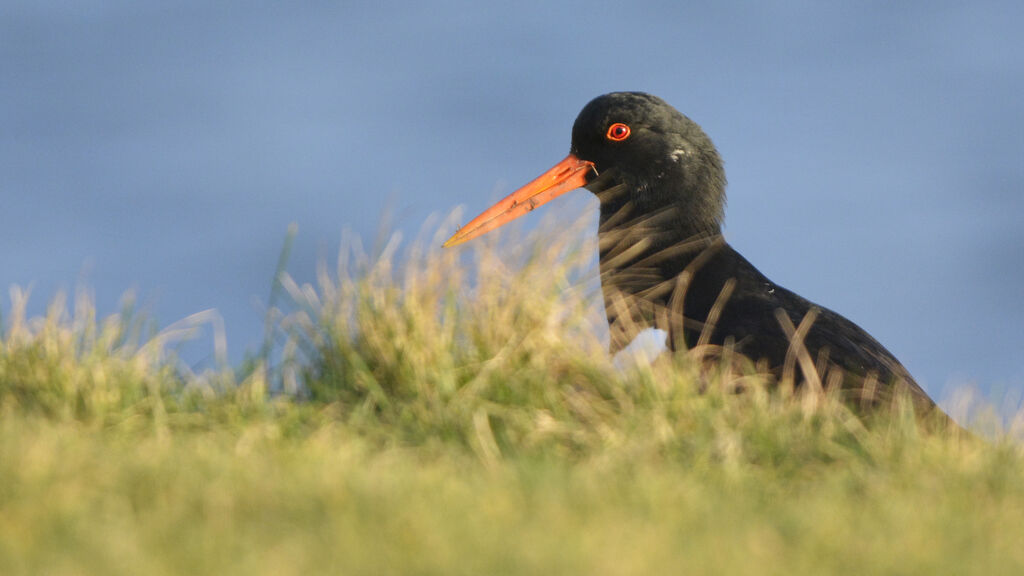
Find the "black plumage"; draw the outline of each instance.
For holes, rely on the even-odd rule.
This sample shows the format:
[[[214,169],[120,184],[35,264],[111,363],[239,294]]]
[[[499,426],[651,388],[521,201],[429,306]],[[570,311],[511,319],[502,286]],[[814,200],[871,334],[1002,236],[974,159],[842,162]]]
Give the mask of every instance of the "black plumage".
[[[796,381],[839,387],[847,398],[860,406],[876,406],[904,390],[920,411],[937,411],[933,402],[890,352],[855,323],[770,281],[722,238],[721,227],[724,213],[726,180],[722,160],[708,135],[694,122],[657,97],[642,93],[627,92],[602,95],[585,106],[574,123],[570,156],[553,169],[477,218],[448,242],[453,245],[500,225],[582,183],[600,199],[600,272],[613,352],[628,344],[639,331],[652,327],[667,331],[672,349],[706,344],[727,346],[767,365],[780,377],[792,375]]]

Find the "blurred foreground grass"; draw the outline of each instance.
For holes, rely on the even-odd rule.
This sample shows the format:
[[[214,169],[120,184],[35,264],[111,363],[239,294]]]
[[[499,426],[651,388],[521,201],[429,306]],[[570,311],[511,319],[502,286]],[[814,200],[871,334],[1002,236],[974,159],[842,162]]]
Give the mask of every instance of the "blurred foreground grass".
[[[158,333],[129,312],[99,320],[85,297],[69,308],[58,298],[44,318],[25,318],[25,295],[15,289],[0,340],[0,574],[873,574],[1017,574],[1024,568],[1024,459],[1017,430],[989,424],[984,442],[925,432],[899,407],[867,428],[831,398],[769,390],[747,362],[724,351],[704,348],[674,359],[613,364],[604,353],[591,246],[573,241],[587,235],[573,229],[566,233],[541,232],[496,253],[486,239],[470,252],[438,251],[439,239],[415,241],[399,258],[397,238],[371,259],[354,246],[312,288],[281,278],[290,305],[274,317],[278,356],[272,371],[255,359],[248,367],[195,373],[177,362],[168,344],[195,324],[210,321],[203,313]]]

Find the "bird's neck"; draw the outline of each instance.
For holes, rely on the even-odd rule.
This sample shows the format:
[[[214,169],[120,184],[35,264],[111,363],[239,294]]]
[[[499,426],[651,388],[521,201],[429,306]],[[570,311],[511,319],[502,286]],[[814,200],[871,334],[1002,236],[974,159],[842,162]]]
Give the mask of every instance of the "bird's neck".
[[[659,327],[664,323],[656,317],[672,305],[672,299],[687,271],[692,275],[713,262],[708,262],[724,244],[719,221],[714,218],[702,218],[708,211],[698,206],[690,206],[678,200],[666,202],[650,191],[602,196],[599,230],[599,245],[601,280],[609,322],[613,332],[613,350],[617,348],[616,340],[630,341],[638,328]]]
[[[708,246],[721,238],[721,201],[717,195],[700,193],[682,194],[664,193],[653,187],[645,186],[639,188],[617,185],[598,194],[601,203],[599,232],[602,273],[613,268],[623,270],[640,264],[657,262],[659,271],[666,279],[677,275]]]

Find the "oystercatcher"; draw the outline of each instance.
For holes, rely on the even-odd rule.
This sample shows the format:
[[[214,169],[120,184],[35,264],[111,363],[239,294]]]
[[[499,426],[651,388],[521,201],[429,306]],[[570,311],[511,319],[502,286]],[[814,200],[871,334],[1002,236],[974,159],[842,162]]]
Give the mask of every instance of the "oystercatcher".
[[[862,407],[877,406],[903,390],[920,412],[941,412],[903,366],[884,346],[853,322],[772,282],[723,239],[721,229],[724,213],[726,179],[722,161],[712,141],[696,123],[656,96],[637,92],[617,92],[595,98],[582,109],[573,126],[570,154],[548,171],[488,209],[459,230],[444,246],[456,245],[494,229],[573,189],[584,187],[600,199],[599,250],[601,279],[613,353],[627,344],[641,331],[651,327],[666,331],[670,349],[710,344],[728,347],[762,363],[780,378],[788,377],[799,385],[837,386],[845,398]]]

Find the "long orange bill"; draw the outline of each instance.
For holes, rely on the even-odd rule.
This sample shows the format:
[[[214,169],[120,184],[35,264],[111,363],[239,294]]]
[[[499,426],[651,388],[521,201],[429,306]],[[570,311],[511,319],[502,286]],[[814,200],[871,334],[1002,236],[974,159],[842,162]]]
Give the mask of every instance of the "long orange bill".
[[[593,163],[578,158],[571,154],[546,172],[529,183],[498,202],[457,231],[443,246],[450,247],[467,241],[501,226],[525,214],[567,192],[585,186],[592,172],[596,174]]]

